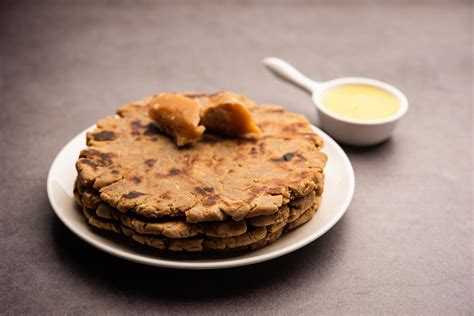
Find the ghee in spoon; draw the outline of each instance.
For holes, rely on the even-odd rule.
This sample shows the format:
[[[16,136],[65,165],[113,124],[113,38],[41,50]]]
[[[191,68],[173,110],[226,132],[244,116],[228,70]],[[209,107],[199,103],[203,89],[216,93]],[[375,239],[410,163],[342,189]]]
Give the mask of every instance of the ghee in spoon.
[[[394,95],[380,88],[374,86],[362,84],[349,84],[347,85],[342,85],[331,88],[324,92],[321,97],[322,103],[328,110],[342,116],[355,119],[364,120],[374,120],[386,118],[396,113],[399,109],[399,101]]]

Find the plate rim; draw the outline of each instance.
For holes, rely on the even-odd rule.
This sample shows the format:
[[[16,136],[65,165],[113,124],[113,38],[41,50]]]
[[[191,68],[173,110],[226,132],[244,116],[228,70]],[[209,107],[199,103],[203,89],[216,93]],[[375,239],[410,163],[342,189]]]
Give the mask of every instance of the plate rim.
[[[90,245],[109,254],[126,260],[151,266],[166,268],[198,270],[213,269],[220,269],[251,265],[274,259],[280,257],[304,247],[319,238],[332,228],[342,217],[346,212],[349,207],[352,200],[355,188],[355,177],[352,165],[347,155],[337,142],[326,133],[311,123],[311,128],[323,138],[325,145],[329,142],[340,155],[348,171],[349,177],[349,193],[346,195],[339,212],[321,229],[283,248],[271,252],[258,255],[254,257],[235,259],[236,260],[222,261],[217,260],[210,262],[180,262],[175,260],[155,258],[150,258],[135,254],[107,245],[84,234],[69,221],[58,206],[53,196],[53,173],[61,155],[71,144],[80,135],[94,128],[95,124],[72,137],[61,149],[55,157],[49,168],[47,179],[47,195],[51,206],[56,215],[65,226],[78,237]]]

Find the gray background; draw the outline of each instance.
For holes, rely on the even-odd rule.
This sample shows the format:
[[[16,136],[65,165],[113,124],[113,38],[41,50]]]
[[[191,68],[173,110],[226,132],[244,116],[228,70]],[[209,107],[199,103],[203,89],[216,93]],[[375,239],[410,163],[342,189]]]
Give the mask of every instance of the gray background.
[[[0,8],[1,71],[0,150],[1,189],[0,194],[0,311],[10,313],[120,313],[299,314],[382,313],[473,314],[472,111],[472,2],[363,2],[331,3],[237,2],[175,3],[112,1],[88,2],[40,1],[28,3],[3,1]],[[48,169],[55,155],[69,139],[100,118],[110,114],[122,103],[161,91],[178,90],[214,91],[224,89],[241,92],[260,102],[280,103],[315,120],[310,98],[303,92],[274,78],[261,64],[261,58],[272,55],[284,58],[318,81],[349,75],[372,77],[397,85],[409,98],[411,108],[390,141],[372,148],[344,147],[353,163],[357,181],[354,199],[344,218],[326,235],[299,251],[273,261],[247,267],[217,271],[182,271],[153,268],[123,261],[94,249],[70,233],[55,216],[47,199],[45,186]]]

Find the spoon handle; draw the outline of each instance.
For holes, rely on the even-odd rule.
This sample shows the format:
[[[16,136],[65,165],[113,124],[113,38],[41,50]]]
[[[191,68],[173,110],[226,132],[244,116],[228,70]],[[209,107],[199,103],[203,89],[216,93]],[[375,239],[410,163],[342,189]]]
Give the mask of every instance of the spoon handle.
[[[278,58],[272,57],[268,57],[263,60],[264,65],[269,69],[276,75],[283,79],[300,87],[311,93],[319,87],[320,83],[310,79],[304,75],[295,68],[283,60]]]

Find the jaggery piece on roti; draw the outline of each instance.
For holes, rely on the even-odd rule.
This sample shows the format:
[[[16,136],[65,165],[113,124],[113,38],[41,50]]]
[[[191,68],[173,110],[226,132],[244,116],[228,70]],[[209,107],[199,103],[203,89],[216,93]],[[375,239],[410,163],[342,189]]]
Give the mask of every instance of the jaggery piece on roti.
[[[210,102],[201,108],[201,124],[205,126],[208,131],[221,135],[236,137],[242,137],[257,136],[261,135],[261,131],[256,122],[250,110],[255,108],[256,106],[252,101],[245,97],[231,92],[221,92],[210,97]]]
[[[238,94],[234,92],[228,91],[222,91],[224,92],[220,92],[213,94],[209,95],[209,100],[210,98],[211,103],[219,104],[230,103],[236,103],[240,104],[249,110],[254,110],[257,106],[251,99],[243,95]]]
[[[249,98],[245,96],[229,91],[223,91],[212,94],[208,94],[197,92],[189,92],[182,94],[194,100],[203,108],[211,104],[211,103],[222,102],[226,100],[230,100],[241,104],[249,110],[251,111],[257,108],[257,104]]]
[[[196,141],[200,138],[206,127],[199,125],[200,121],[200,107],[197,102],[192,99],[180,94],[168,93],[163,93],[150,100],[148,107],[148,113],[150,117],[157,125],[160,130],[176,139],[177,146],[183,146]]]
[[[95,130],[88,134],[88,147],[82,151],[76,165],[78,172],[78,180],[82,185],[99,191],[101,199],[122,212],[130,211],[142,216],[156,218],[167,216],[187,216],[188,222],[196,222],[231,219],[238,221],[252,216],[273,214],[292,199],[304,196],[321,187],[322,173],[327,157],[320,150],[323,141],[311,130],[308,122],[303,116],[287,112],[279,106],[259,106],[251,111],[262,131],[262,136],[257,139],[238,139],[222,138],[215,135],[204,135],[203,139],[190,148],[177,148],[173,141],[162,134],[148,116],[146,106],[134,103],[119,108],[117,117],[110,117],[100,122]],[[97,135],[109,135],[105,140]]]
[[[215,134],[236,137],[240,137],[259,136],[261,132],[254,119],[250,110],[256,107],[255,103],[249,99],[245,97],[232,92],[221,92],[207,97],[196,95],[190,95],[174,93],[164,93],[150,99],[148,106],[148,113],[159,129],[175,139],[178,146],[183,146],[194,142],[200,139],[203,132],[207,129]]]

